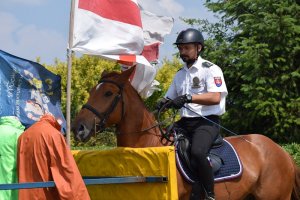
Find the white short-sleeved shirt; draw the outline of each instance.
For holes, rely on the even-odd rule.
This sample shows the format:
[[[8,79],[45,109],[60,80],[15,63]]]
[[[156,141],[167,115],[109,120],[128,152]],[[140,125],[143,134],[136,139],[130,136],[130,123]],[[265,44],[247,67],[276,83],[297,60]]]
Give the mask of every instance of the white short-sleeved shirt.
[[[199,56],[198,60],[189,68],[185,65],[177,72],[165,96],[165,98],[173,99],[179,96],[186,94],[194,95],[197,94],[201,94],[209,92],[221,92],[221,100],[219,104],[215,105],[203,105],[192,103],[186,104],[184,105],[198,114],[198,115],[192,112],[185,108],[183,108],[179,111],[182,117],[195,117],[213,115],[222,115],[225,111],[225,105],[226,97],[228,93],[224,78],[223,73],[220,67],[208,61],[203,59]]]

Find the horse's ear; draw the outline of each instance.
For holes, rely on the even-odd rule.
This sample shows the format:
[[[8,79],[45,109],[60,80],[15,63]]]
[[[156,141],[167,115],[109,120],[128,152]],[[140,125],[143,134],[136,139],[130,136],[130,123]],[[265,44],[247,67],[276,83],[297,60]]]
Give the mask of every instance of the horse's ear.
[[[121,81],[124,83],[129,80],[130,77],[134,72],[136,68],[136,64],[135,66],[133,66],[129,69],[122,72],[121,77]]]
[[[106,70],[104,70],[101,75],[101,78],[108,74],[108,71]]]

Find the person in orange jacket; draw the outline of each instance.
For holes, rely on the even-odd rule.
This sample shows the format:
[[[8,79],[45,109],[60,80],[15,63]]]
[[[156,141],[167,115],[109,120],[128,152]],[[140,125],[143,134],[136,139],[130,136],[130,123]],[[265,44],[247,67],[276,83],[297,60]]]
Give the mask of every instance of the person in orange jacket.
[[[69,148],[66,143],[64,138],[60,131],[62,127],[52,115],[47,114],[42,116],[40,120],[28,128],[18,139],[18,173],[19,183],[30,182],[39,182],[54,181],[56,187],[52,188],[23,189],[19,191],[19,200],[38,200],[42,199],[53,200],[90,200],[90,197],[81,175]]]

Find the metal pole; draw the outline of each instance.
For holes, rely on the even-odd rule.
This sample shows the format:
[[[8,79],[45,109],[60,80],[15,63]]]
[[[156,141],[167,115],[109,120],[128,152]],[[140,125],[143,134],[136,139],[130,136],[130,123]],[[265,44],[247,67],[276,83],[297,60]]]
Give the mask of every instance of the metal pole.
[[[67,99],[66,106],[66,117],[67,123],[66,132],[67,130],[66,137],[66,143],[70,146],[71,118],[71,80],[72,76],[71,72],[72,64],[72,52],[73,40],[73,36],[74,16],[75,4],[74,0],[71,0],[70,20],[69,25],[69,42],[67,52],[67,94],[66,101]]]
[[[138,176],[127,176],[121,177],[122,176],[118,177],[91,177],[83,178],[85,185],[96,185],[115,184],[136,183],[166,183],[169,181],[167,176],[150,176],[146,177]],[[50,181],[46,182],[36,182],[18,183],[4,184],[0,184],[0,191],[3,190],[13,190],[26,189],[39,188],[43,188],[56,187],[55,182],[53,181]]]

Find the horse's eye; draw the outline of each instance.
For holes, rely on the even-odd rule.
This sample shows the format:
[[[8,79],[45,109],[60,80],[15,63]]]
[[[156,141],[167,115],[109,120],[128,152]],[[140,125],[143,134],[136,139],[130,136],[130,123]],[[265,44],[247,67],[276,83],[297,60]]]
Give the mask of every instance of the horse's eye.
[[[108,97],[112,95],[113,93],[111,91],[107,91],[106,93],[105,91],[105,96]]]

